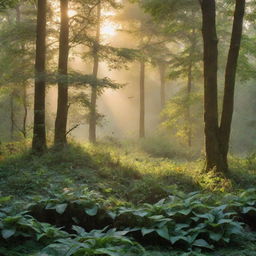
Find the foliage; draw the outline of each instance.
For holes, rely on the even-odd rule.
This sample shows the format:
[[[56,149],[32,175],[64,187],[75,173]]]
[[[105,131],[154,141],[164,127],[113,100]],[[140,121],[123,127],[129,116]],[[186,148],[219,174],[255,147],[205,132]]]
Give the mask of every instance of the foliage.
[[[1,208],[1,230],[3,239],[8,240],[23,237],[27,240],[32,238],[39,242],[48,245],[42,252],[56,255],[61,255],[64,251],[68,255],[94,255],[100,253],[104,253],[107,255],[118,255],[125,252],[128,255],[135,255],[139,252],[142,252],[142,247],[125,236],[128,234],[141,241],[156,241],[156,243],[170,243],[172,246],[185,248],[191,250],[195,248],[204,249],[213,249],[221,245],[232,243],[232,241],[238,241],[240,236],[244,241],[243,228],[244,224],[236,220],[241,214],[244,216],[249,213],[256,214],[256,204],[255,189],[244,192],[238,197],[230,195],[218,201],[213,200],[209,195],[196,192],[185,195],[177,192],[173,195],[154,204],[144,204],[140,207],[128,206],[118,206],[108,210],[104,213],[112,217],[113,222],[101,230],[96,230],[92,228],[89,232],[82,228],[77,226],[73,226],[73,230],[77,231],[77,235],[69,234],[47,223],[38,222],[35,218],[31,217],[27,211],[23,211],[14,214],[11,208]],[[69,205],[75,202],[84,209],[85,213],[90,216],[96,216],[102,214],[102,211],[98,211],[99,204],[98,204],[89,200],[97,194],[87,191],[84,196],[79,199],[75,199],[73,193],[61,195],[54,199],[41,200],[36,203],[36,207],[41,207],[40,205],[44,204],[46,210],[53,209],[61,216],[67,211]],[[77,223],[83,223],[84,226],[88,228],[88,223],[82,222],[83,216],[76,216],[75,218],[81,218],[81,222],[77,219]],[[10,198],[1,198],[2,203],[8,202]],[[68,218],[66,225],[71,221]],[[71,212],[70,219],[74,217]],[[198,255],[191,252],[191,255]],[[64,196],[66,201],[63,203]],[[31,205],[28,206],[31,210]]]
[[[162,133],[158,133],[154,135],[143,139],[140,143],[141,149],[154,157],[159,157],[173,159],[192,159],[193,157],[191,153],[187,148],[186,149],[182,143],[182,145],[176,141],[172,137],[165,135],[160,134]]]
[[[190,126],[193,131],[192,138],[195,143],[193,143],[194,147],[193,149],[195,152],[197,148],[202,148],[202,137],[196,136],[203,131],[202,118],[203,109],[200,104],[202,101],[203,95],[199,92],[193,92],[188,96],[184,94],[184,90],[181,90],[178,94],[168,101],[161,114],[164,120],[161,125],[161,129],[166,129],[176,134],[176,136],[184,145],[188,138],[188,130]],[[190,110],[190,122],[188,125],[187,115],[187,111],[188,107]]]
[[[5,10],[3,9],[14,7],[17,2],[17,0],[1,0],[0,5],[0,11]]]
[[[141,254],[143,253],[143,248],[136,243],[132,241],[124,236],[129,231],[117,231],[113,229],[106,231],[106,229],[100,230],[92,230],[91,232],[87,232],[82,228],[77,226],[73,226],[73,229],[78,233],[74,238],[62,239],[57,240],[56,243],[50,245],[45,248],[42,252],[56,255],[62,255],[64,254],[68,256],[71,255],[77,256],[80,255],[96,255],[100,254],[112,256],[126,255],[129,256]]]
[[[225,246],[237,246],[242,255],[250,255],[251,249],[244,248],[244,244],[254,244],[253,235],[245,237],[244,228],[253,230],[256,211],[256,190],[248,190],[238,193],[234,191],[236,185],[233,180],[232,186],[223,189],[218,180],[208,177],[208,186],[202,179],[205,175],[196,170],[199,163],[194,163],[195,170],[189,162],[188,167],[176,164],[167,159],[150,158],[142,152],[133,152],[134,147],[129,148],[117,149],[120,145],[116,142],[84,147],[71,145],[62,151],[56,151],[52,149],[40,158],[26,153],[23,144],[18,150],[18,144],[12,145],[13,149],[5,144],[0,145],[3,158],[9,154],[9,150],[22,151],[23,155],[16,153],[1,162],[0,166],[2,179],[1,190],[6,196],[1,198],[1,253],[12,252],[15,256],[22,252],[26,255],[30,253],[64,255],[60,250],[72,251],[76,255],[84,254],[91,255],[102,252],[108,255],[143,255],[142,249],[133,239],[145,245],[162,245],[177,248],[183,248],[183,252],[170,252],[165,255],[209,255],[206,251]],[[207,192],[188,193],[188,188],[195,190],[190,180],[184,180],[184,175],[191,175],[202,187],[214,192]],[[236,166],[240,165],[245,173],[254,168],[254,158],[241,161],[231,158]],[[18,200],[20,191],[25,192],[21,200]],[[152,249],[152,255],[158,255],[156,249]],[[230,194],[218,193],[229,190]],[[235,177],[234,170],[230,178]],[[149,250],[145,255],[151,255]],[[75,229],[78,234],[73,234]]]

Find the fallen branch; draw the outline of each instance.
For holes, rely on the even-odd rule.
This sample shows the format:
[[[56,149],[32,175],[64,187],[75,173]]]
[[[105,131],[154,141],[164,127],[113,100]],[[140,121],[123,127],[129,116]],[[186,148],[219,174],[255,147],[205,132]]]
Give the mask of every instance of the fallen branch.
[[[70,133],[75,129],[81,125],[82,124],[77,124],[74,126],[66,132],[66,136]]]

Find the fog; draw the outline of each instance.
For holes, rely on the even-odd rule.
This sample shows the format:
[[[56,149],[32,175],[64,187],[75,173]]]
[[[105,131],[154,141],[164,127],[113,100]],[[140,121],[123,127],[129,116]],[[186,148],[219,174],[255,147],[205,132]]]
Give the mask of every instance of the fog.
[[[143,59],[145,66],[145,125],[146,137],[165,135],[169,136],[170,141],[175,137],[182,146],[186,145],[184,132],[187,128],[186,114],[184,108],[180,113],[178,100],[186,97],[187,86],[186,63],[188,56],[187,46],[190,40],[181,38],[179,34],[175,40],[162,28],[167,24],[157,23],[137,5],[124,1],[124,7],[119,9],[103,8],[100,32],[100,44],[106,47],[111,47],[117,49],[127,49],[141,52],[145,55],[145,46],[151,45],[154,50]],[[113,62],[99,57],[99,67],[98,78],[108,77],[113,81],[123,85],[123,87],[115,90],[110,88],[105,89],[97,99],[97,110],[104,117],[97,126],[97,139],[109,137],[120,139],[139,138],[140,98],[140,61],[137,55],[135,59],[118,60],[113,68]],[[255,129],[255,110],[256,101],[255,80],[252,78],[245,81],[239,77],[236,86],[235,107],[231,143],[231,153],[246,153],[255,151],[256,134]],[[201,23],[196,26],[197,53],[199,57],[196,61],[192,76],[192,94],[198,97],[191,105],[192,116],[191,121],[193,145],[201,151],[203,147],[203,84]],[[73,129],[68,135],[77,141],[88,141],[88,121],[89,109],[76,102],[71,102],[68,119],[68,130]],[[92,74],[93,66],[92,56],[86,57],[90,50],[88,45],[79,44],[71,47],[69,57],[69,71],[85,74]],[[59,17],[59,8],[57,4],[48,25],[55,29],[55,34],[49,29],[48,41],[49,45],[49,62],[48,73],[57,68],[58,42],[57,37]],[[57,104],[57,89],[56,84],[47,84],[46,117],[48,135],[53,135]],[[161,105],[161,81],[157,60],[161,57],[168,65],[165,76],[165,97],[166,103],[164,111],[168,113],[168,106],[174,108],[171,118],[170,127],[164,127],[162,123],[168,121],[168,117],[163,116],[163,107]],[[10,126],[10,103],[7,94],[2,94],[1,99],[1,107],[9,111],[2,110],[3,117],[0,129],[3,130]],[[33,119],[33,97],[34,83],[32,79],[27,87],[28,105],[29,113],[27,121],[30,133]],[[78,89],[71,85],[69,89],[70,95],[82,90],[90,98],[91,90],[90,86],[84,86]],[[220,74],[224,73],[223,55],[227,54],[227,47],[220,48],[221,55],[220,60]],[[22,109],[19,103],[15,103],[16,119],[21,121]],[[76,16],[79,12],[74,4],[69,11],[70,20]],[[224,80],[220,78],[219,84],[220,98],[223,88]],[[95,35],[94,28],[89,28],[90,37]],[[153,48],[164,41],[164,47],[156,49]],[[220,35],[220,40],[224,40],[228,46],[225,36]],[[167,37],[163,37],[163,33],[167,33]],[[182,64],[177,64],[180,58]],[[184,106],[189,103],[185,101]]]

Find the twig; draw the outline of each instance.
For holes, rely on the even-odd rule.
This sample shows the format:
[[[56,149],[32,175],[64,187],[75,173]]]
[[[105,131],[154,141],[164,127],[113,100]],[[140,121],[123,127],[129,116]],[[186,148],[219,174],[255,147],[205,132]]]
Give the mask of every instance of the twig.
[[[76,125],[67,131],[66,134],[67,135],[73,131],[75,129],[81,125],[82,124],[76,124]]]

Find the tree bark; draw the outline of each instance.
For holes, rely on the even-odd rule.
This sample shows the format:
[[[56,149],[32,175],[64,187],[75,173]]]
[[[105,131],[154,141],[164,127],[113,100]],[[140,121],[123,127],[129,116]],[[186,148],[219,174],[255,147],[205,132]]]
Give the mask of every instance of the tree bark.
[[[89,141],[92,143],[96,143],[96,138],[97,118],[97,88],[96,86],[92,86],[91,91],[91,104],[90,108],[89,125]],[[96,35],[94,44],[93,49],[93,75],[96,79],[98,75],[99,63],[99,58],[98,53],[99,49],[100,37],[101,15],[101,4],[99,3],[97,7],[97,20]]]
[[[187,125],[187,132],[188,146],[191,147],[192,145],[192,131],[191,112],[191,105],[190,101],[191,97],[192,87],[193,74],[192,73],[194,58],[194,53],[196,50],[196,44],[197,40],[196,29],[194,28],[193,27],[191,37],[188,39],[190,39],[190,43],[189,60],[187,72],[187,115],[186,119]],[[192,15],[194,15],[193,13],[192,11]]]
[[[22,127],[22,131],[24,138],[27,138],[27,122],[28,110],[27,97],[26,84],[24,84],[23,87],[23,93],[22,98],[24,111],[23,122]]]
[[[67,143],[66,132],[67,127],[68,111],[68,77],[67,79],[68,71],[68,67],[69,45],[69,28],[68,5],[68,0],[60,0],[61,20],[60,30],[59,45],[58,73],[61,79],[58,83],[58,96],[57,111],[55,123],[55,129],[54,142],[55,146],[59,145],[63,146]]]
[[[187,132],[188,146],[191,147],[192,145],[192,134],[191,119],[190,104],[190,100],[192,88],[192,60],[189,64],[188,69],[187,86]]]
[[[245,0],[236,0],[236,4],[234,16],[233,26],[231,39],[228,57],[225,74],[225,82],[223,104],[222,113],[220,127],[220,135],[221,147],[224,160],[227,164],[227,157],[228,153],[232,119],[234,107],[234,100],[235,82],[237,66],[240,48],[242,35],[243,25],[243,21],[245,10]]]
[[[218,58],[218,42],[216,30],[216,7],[215,0],[203,0],[201,5],[202,9],[203,23],[202,31],[204,43],[204,111],[205,133],[206,166],[206,170],[210,170],[214,168],[218,170],[226,169],[223,162],[222,156],[220,151],[219,138],[218,115],[218,105],[217,80]]]
[[[26,128],[28,112],[27,99],[26,82],[24,82],[20,85],[22,85],[22,96],[21,94],[22,101],[24,112],[24,114],[22,122],[22,128],[20,130],[23,135],[23,136],[26,140],[27,136],[27,130]],[[21,16],[20,5],[17,5],[16,10],[16,21],[18,25],[21,21]],[[24,52],[24,44],[23,45],[22,43],[21,48]]]
[[[203,30],[202,28],[204,44],[204,84],[205,94],[204,98],[205,118],[205,133],[206,155],[206,170],[208,171],[215,168],[219,172],[226,172],[228,169],[228,163],[227,158],[233,110],[234,100],[234,95],[235,79],[237,63],[240,47],[245,6],[245,0],[236,0],[236,4],[233,23],[233,27],[225,77],[225,85],[222,114],[220,128],[218,122],[217,90],[217,62],[218,56],[216,26],[216,11],[215,0],[202,0],[201,2],[203,21]]]
[[[139,136],[140,138],[144,138],[145,136],[145,63],[146,62],[142,61],[140,63],[140,111],[139,132]]]
[[[159,63],[159,67],[160,79],[160,93],[161,105],[161,109],[163,109],[165,104],[166,97],[165,90],[165,86],[166,82],[165,80],[166,68],[166,64],[164,63]]]
[[[33,151],[40,153],[46,149],[46,141],[45,118],[45,77],[44,79],[45,71],[45,66],[46,44],[46,20],[47,0],[38,0],[37,12],[36,47],[35,70],[35,83],[34,106],[34,121],[33,136],[32,147]]]
[[[16,89],[13,89],[10,95],[10,121],[11,125],[10,134],[11,141],[13,141],[14,137],[14,128],[15,124],[14,115],[14,94],[15,96],[14,90]]]

